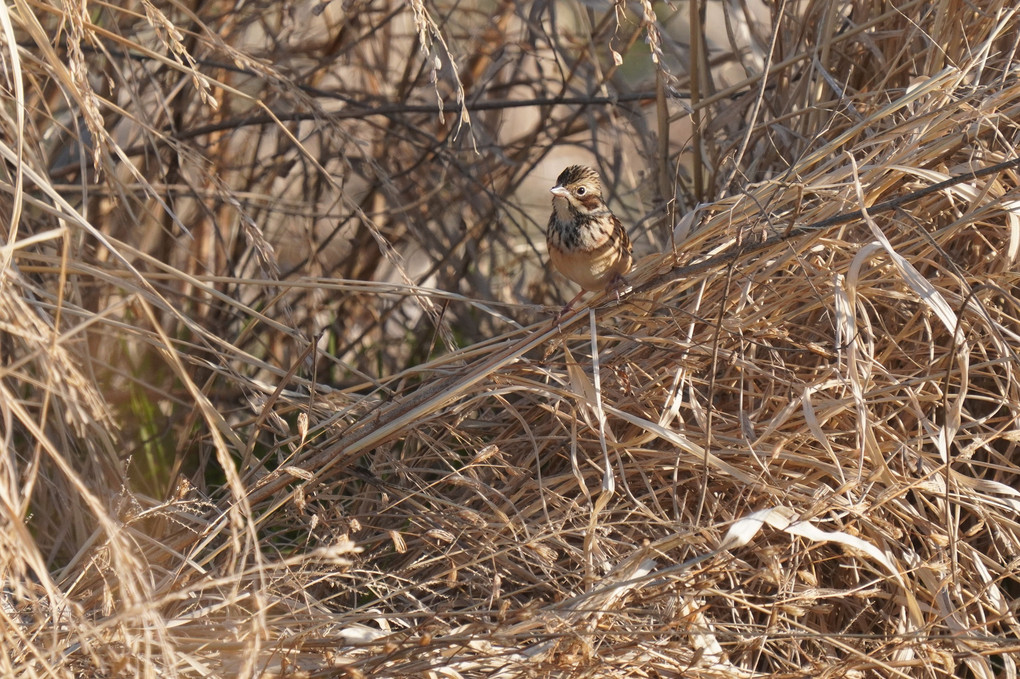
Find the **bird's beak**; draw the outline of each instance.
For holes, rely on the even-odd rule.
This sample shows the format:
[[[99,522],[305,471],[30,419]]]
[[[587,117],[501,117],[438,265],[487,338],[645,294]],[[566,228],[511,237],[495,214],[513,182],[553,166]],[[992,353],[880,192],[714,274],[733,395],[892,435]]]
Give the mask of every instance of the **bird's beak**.
[[[550,190],[554,196],[567,198],[569,195],[569,191],[565,187],[557,185]]]

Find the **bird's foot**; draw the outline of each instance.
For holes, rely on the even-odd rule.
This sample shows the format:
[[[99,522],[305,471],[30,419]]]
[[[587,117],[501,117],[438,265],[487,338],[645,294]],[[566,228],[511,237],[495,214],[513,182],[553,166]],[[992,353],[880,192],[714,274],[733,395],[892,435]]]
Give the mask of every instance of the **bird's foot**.
[[[556,325],[559,327],[561,319],[572,309],[574,304],[583,296],[586,291],[583,288],[579,293],[566,304],[559,312],[555,320]]]
[[[607,291],[612,289],[618,304],[621,302],[621,293],[626,293],[632,288],[628,280],[622,275],[616,272],[611,279],[607,287]]]

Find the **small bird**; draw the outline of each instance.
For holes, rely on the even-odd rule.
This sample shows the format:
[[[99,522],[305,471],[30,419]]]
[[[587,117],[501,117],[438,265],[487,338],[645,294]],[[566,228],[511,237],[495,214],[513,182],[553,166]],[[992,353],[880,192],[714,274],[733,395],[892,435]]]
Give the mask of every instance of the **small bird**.
[[[553,209],[547,231],[547,243],[551,263],[566,277],[581,286],[581,291],[559,312],[562,317],[586,291],[600,291],[617,288],[626,283],[625,276],[633,265],[632,246],[627,233],[620,221],[610,210],[603,199],[601,182],[598,173],[590,167],[574,165],[563,169],[551,191]]]

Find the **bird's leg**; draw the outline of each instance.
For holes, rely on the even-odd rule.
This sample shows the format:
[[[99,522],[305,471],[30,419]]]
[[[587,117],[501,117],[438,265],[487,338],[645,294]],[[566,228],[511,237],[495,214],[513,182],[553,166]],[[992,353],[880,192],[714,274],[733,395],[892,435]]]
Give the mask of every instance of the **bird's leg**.
[[[556,318],[556,322],[558,326],[561,319],[571,310],[573,306],[584,294],[586,290],[582,288],[578,294],[573,298],[563,307],[559,313]]]
[[[624,276],[617,272],[615,272],[607,287],[607,290],[613,290],[618,304],[622,301],[620,295],[621,289],[626,289],[630,284]]]

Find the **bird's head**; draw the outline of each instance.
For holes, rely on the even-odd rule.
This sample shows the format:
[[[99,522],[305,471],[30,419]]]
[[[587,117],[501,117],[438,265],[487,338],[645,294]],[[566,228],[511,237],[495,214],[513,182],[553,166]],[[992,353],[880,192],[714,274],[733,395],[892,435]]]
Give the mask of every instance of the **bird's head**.
[[[572,212],[589,213],[601,209],[603,205],[601,184],[598,173],[591,168],[578,165],[572,165],[563,170],[557,179],[556,185],[550,190],[553,195],[553,206],[561,216],[566,217]]]

